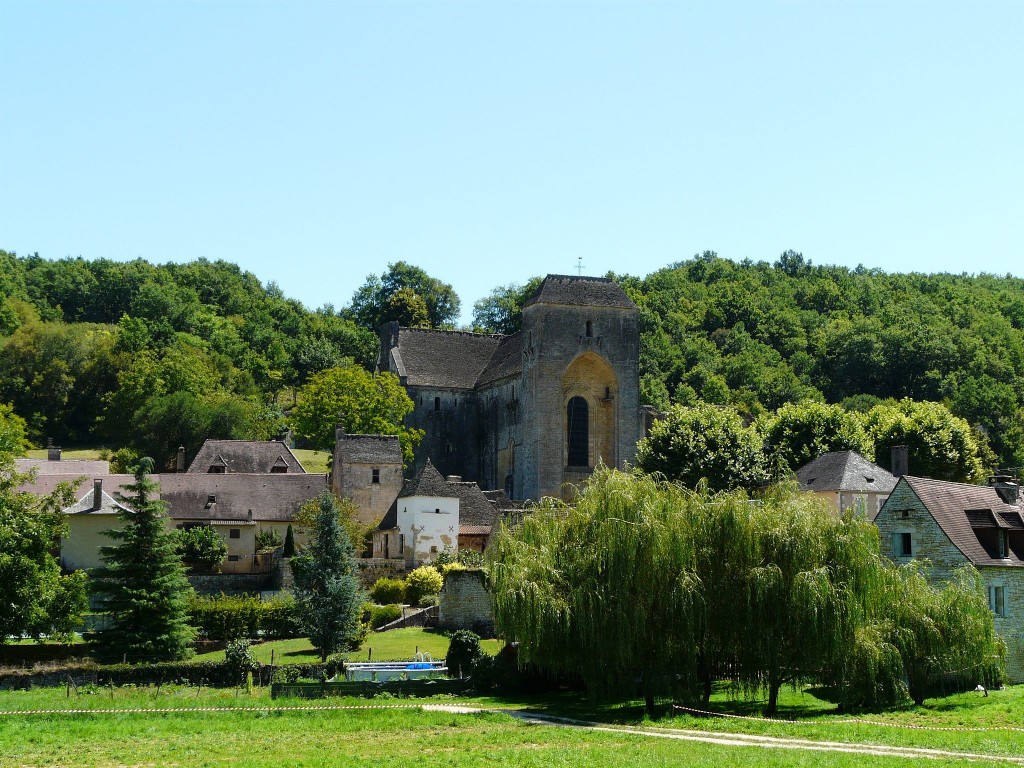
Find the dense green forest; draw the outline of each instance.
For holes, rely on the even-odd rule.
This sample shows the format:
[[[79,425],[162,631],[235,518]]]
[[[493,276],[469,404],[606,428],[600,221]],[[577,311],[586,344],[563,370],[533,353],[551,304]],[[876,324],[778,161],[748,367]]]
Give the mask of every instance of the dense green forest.
[[[202,260],[181,264],[72,259],[54,261],[0,251],[0,403],[11,403],[37,444],[51,437],[65,445],[106,443],[166,458],[179,443],[194,450],[203,437],[268,438],[285,430],[293,393],[313,375],[350,359],[371,368],[377,348],[374,326],[394,318],[408,325],[451,327],[459,316],[459,299],[450,286],[403,262],[392,265],[380,276],[370,276],[346,307],[311,310],[231,263]],[[1024,280],[1012,277],[903,274],[815,265],[792,251],[773,262],[732,262],[707,252],[643,277],[615,275],[641,309],[641,388],[646,402],[660,408],[704,402],[735,406],[741,415],[752,419],[788,402],[818,400],[861,412],[890,397],[942,402],[981,431],[1002,466],[1024,466]],[[475,328],[508,333],[519,326],[519,308],[535,282],[499,287],[474,305]]]

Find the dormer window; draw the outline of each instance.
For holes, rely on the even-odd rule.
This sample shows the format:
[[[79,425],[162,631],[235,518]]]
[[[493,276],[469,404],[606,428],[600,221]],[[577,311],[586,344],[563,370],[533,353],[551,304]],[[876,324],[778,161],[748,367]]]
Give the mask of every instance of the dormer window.
[[[1008,549],[1007,532],[1001,529],[997,531],[998,557],[1000,559],[1008,559]]]
[[[216,474],[221,474],[226,473],[226,465],[211,465],[207,473]]]
[[[205,507],[208,509],[212,507],[217,501],[216,495],[208,495]]]

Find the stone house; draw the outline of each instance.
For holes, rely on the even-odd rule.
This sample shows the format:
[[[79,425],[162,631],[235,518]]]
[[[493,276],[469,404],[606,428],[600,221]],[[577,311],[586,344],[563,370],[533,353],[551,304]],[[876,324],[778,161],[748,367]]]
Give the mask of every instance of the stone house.
[[[848,450],[824,453],[796,471],[796,476],[801,490],[810,492],[827,501],[839,514],[850,509],[872,521],[895,486],[898,479],[886,470],[869,461],[855,451]]]
[[[356,505],[358,521],[368,524],[378,524],[394,502],[403,487],[403,459],[398,437],[393,435],[370,435],[348,434],[338,428],[332,461],[331,488],[337,497],[350,499]]]
[[[95,568],[102,565],[99,552],[99,547],[115,544],[113,540],[105,535],[105,531],[120,530],[124,523],[117,516],[129,509],[112,497],[105,489],[102,477],[93,480],[93,488],[71,506],[63,510],[68,522],[68,533],[60,540],[60,562],[63,569],[70,571]],[[123,475],[125,484],[134,479]]]
[[[486,546],[495,522],[510,503],[500,494],[491,494],[491,499],[474,483],[457,476],[442,477],[429,460],[412,479],[408,480],[373,534],[373,558],[400,559],[410,568],[430,561],[446,550],[472,549],[482,552]]]
[[[415,454],[414,473],[430,461],[443,475],[457,475],[488,489],[503,489],[508,498],[519,500],[570,494],[567,485],[585,482],[599,461],[620,468],[633,460],[645,419],[639,401],[639,335],[636,304],[611,279],[549,275],[524,305],[522,331],[508,336],[403,328],[392,322],[382,328],[378,369],[396,373],[415,405],[406,425],[426,432]]]
[[[228,473],[251,474],[305,474],[305,470],[286,444],[277,441],[219,440],[206,440],[188,467],[187,473],[223,474]],[[179,471],[183,470],[184,448],[179,448],[179,455],[178,459]]]
[[[256,533],[261,530],[272,529],[283,539],[288,528],[303,504],[324,492],[328,487],[326,474],[288,473],[243,474],[239,473],[188,473],[160,475],[160,498],[169,504],[170,523],[177,528],[212,526],[228,544],[228,553],[220,569],[225,573],[261,572],[269,566],[256,556]],[[295,531],[297,544],[301,544],[301,536]]]
[[[966,564],[972,564],[982,575],[998,633],[1006,641],[1008,680],[1013,683],[1024,682],[1024,519],[1017,485],[1008,478],[994,478],[990,486],[979,486],[906,476],[900,478],[874,521],[879,530],[881,553],[899,563],[915,558],[929,560],[931,567],[929,579],[939,583],[947,580],[956,568]]]

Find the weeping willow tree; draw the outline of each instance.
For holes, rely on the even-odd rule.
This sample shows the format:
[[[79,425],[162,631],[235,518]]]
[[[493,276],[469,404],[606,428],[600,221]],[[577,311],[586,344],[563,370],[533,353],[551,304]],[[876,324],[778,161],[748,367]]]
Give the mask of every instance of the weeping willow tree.
[[[946,675],[963,680],[993,684],[1001,677],[1006,648],[996,633],[980,574],[971,566],[959,569],[941,590],[929,585],[925,568],[916,561],[888,572],[883,615],[880,622],[885,639],[900,655],[910,697],[919,706],[939,676]]]
[[[741,637],[737,645],[737,679],[746,691],[767,693],[767,712],[772,715],[777,709],[779,691],[783,685],[821,679],[824,671],[840,667],[854,646],[857,631],[871,611],[879,577],[878,541],[875,526],[851,515],[838,517],[819,500],[788,485],[770,488],[750,512],[750,568],[739,567],[745,575],[745,606]]]
[[[702,500],[698,496],[650,478],[598,468],[584,493],[570,506],[553,501],[527,518],[514,535],[504,530],[489,551],[497,623],[506,639],[519,641],[521,659],[553,674],[581,676],[592,693],[604,698],[643,696],[651,710],[656,696],[670,695],[694,680],[697,663],[697,629],[706,623],[700,582],[694,570],[695,555],[687,511]]]

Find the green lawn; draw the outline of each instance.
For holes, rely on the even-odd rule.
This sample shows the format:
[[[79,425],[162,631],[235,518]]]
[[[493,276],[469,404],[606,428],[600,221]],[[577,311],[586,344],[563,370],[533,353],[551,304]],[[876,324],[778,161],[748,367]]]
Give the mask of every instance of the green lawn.
[[[314,474],[326,473],[330,470],[330,466],[332,459],[332,453],[329,451],[323,451],[307,449],[292,449],[292,452],[300,462],[307,473],[316,473]]]
[[[62,450],[61,459],[100,460],[100,453],[105,449],[99,448],[83,448],[79,449],[72,449]],[[45,449],[31,449],[26,452],[27,458],[46,459],[49,452]]]
[[[407,628],[380,633],[371,633],[358,650],[348,654],[352,660],[366,660],[372,648],[372,659],[378,661],[411,659],[417,650],[428,653],[434,658],[445,658],[450,640],[442,634],[418,628]],[[252,647],[258,661],[270,663],[273,650],[275,664],[316,662],[320,660],[319,654],[315,652],[307,639],[294,639],[263,643]],[[481,644],[485,652],[494,654],[504,645],[501,640],[484,640]],[[223,659],[224,651],[215,651],[195,657],[202,661],[218,661]]]
[[[268,699],[266,689],[254,691],[166,688],[146,689],[85,690],[68,698],[64,688],[0,692],[0,711],[47,709],[159,708],[179,711],[25,715],[0,715],[0,766],[240,766],[397,766],[445,764],[451,768],[500,764],[511,766],[763,766],[823,768],[907,764],[909,759],[799,750],[768,750],[522,723],[502,713],[463,715],[406,708],[387,709],[240,711],[247,708],[370,704],[365,700],[331,700],[327,703]],[[819,723],[822,733],[799,732],[800,737],[973,751],[985,754],[1022,755],[1021,734],[1001,734],[981,743],[964,733],[886,730],[863,724],[851,739],[847,725]],[[998,701],[950,697],[912,714],[926,724],[944,725],[964,717],[970,722],[986,720],[1007,709],[1017,711],[1024,688],[991,695]],[[591,717],[651,727],[682,726],[680,721],[643,722],[635,708],[590,709]],[[532,702],[534,708],[557,714],[583,714],[587,702],[564,696]],[[803,696],[789,696],[782,706],[786,713],[808,705]],[[919,761],[934,767],[978,765],[957,759]],[[685,726],[723,731],[722,720],[698,720]],[[217,712],[187,712],[200,707],[228,708]],[[484,706],[502,705],[504,701],[476,700]],[[410,701],[377,702],[408,707]],[[811,710],[826,707],[812,702]],[[756,722],[747,728],[756,733]]]

